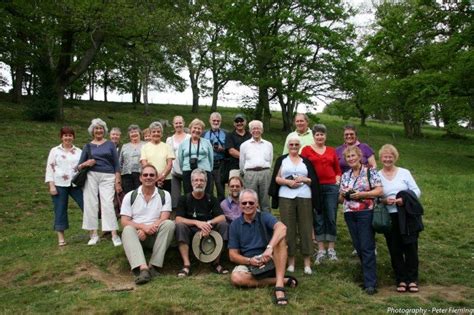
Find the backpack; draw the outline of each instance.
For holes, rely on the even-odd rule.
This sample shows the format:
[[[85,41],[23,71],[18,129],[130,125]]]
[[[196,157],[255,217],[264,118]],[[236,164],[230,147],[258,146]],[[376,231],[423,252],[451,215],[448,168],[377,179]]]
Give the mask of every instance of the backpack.
[[[159,188],[157,188],[161,199],[162,206],[164,206],[165,202],[165,194],[163,190]],[[131,199],[131,205],[132,207],[137,197],[138,193],[138,188],[132,192]]]

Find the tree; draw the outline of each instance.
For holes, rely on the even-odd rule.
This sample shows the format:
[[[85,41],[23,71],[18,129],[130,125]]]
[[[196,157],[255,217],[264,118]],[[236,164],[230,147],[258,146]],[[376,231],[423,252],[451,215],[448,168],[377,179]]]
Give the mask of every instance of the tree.
[[[330,90],[335,88],[335,73],[346,61],[350,55],[346,49],[351,30],[346,21],[349,16],[340,1],[325,2],[305,1],[242,1],[227,2],[226,20],[232,49],[239,59],[239,63],[236,68],[237,79],[246,85],[255,86],[258,91],[258,101],[256,105],[255,119],[263,119],[267,126],[271,116],[269,103],[277,99],[281,107],[285,131],[292,127],[294,113],[300,103],[312,104],[315,98],[328,95]]]

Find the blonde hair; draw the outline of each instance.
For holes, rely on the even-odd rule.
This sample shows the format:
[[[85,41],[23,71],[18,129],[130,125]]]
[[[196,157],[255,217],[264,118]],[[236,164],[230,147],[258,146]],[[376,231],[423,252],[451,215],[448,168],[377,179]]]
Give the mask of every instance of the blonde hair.
[[[379,151],[379,157],[380,159],[383,153],[388,153],[393,155],[394,157],[395,162],[397,161],[399,157],[399,153],[395,146],[394,146],[391,144],[386,144],[382,146]]]
[[[205,123],[201,120],[197,118],[195,118],[195,119],[191,121],[189,125],[189,129],[190,129],[195,125],[200,125],[203,130],[205,129]]]
[[[358,146],[349,146],[344,150],[343,155],[345,160],[347,161],[346,156],[350,153],[356,152],[355,153],[359,156],[357,157],[362,158],[362,152]]]

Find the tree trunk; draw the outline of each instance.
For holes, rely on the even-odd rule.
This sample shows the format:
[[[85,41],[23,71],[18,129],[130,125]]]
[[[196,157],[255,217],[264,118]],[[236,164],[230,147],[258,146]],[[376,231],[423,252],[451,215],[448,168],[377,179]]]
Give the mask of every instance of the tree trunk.
[[[24,79],[25,71],[25,65],[22,61],[20,64],[15,67],[15,72],[13,84],[13,91],[12,95],[13,99],[12,99],[14,103],[21,103],[22,99],[22,88]]]
[[[94,100],[95,88],[95,72],[96,71],[93,70],[89,71],[89,100],[92,101]]]
[[[56,121],[61,122],[65,121],[64,120],[64,110],[63,106],[64,100],[64,95],[65,87],[61,85],[59,85],[56,87],[57,101],[58,105],[57,106],[57,114]]]
[[[188,65],[189,75],[190,80],[191,84],[192,94],[192,112],[194,113],[198,113],[199,109],[199,95],[198,78],[194,71],[193,67]]]
[[[149,115],[149,111],[148,94],[148,86],[149,74],[148,69],[145,65],[144,70],[144,72],[142,82],[143,99],[144,107],[144,113],[145,115]]]
[[[103,86],[104,98],[104,102],[106,102],[108,101],[107,97],[107,93],[109,82],[108,73],[108,69],[105,69],[104,71]]]
[[[214,81],[213,88],[212,101],[211,108],[211,112],[216,112],[217,110],[217,102],[219,90],[218,88],[218,84],[215,82]]]

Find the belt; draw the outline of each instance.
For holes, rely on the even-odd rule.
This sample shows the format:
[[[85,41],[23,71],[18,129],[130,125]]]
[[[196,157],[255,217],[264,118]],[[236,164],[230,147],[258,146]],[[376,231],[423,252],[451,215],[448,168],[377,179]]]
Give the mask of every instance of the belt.
[[[253,168],[248,168],[244,170],[246,171],[261,171],[271,169],[268,167],[255,167]]]

